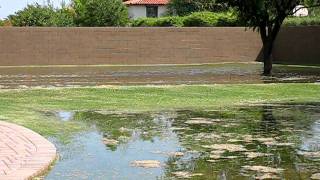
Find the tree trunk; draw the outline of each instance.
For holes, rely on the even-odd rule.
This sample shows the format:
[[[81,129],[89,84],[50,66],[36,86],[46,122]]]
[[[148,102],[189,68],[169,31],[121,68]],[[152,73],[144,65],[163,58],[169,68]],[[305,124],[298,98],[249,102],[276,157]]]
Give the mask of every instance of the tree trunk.
[[[273,65],[272,58],[273,41],[272,39],[268,39],[270,40],[266,40],[263,44],[263,60],[264,64],[263,75],[269,76],[270,74],[271,76],[272,70],[272,63]]]
[[[270,76],[272,72],[272,66],[273,62],[272,58],[272,54],[274,42],[280,30],[281,25],[285,16],[282,18],[281,18],[275,22],[274,26],[271,25],[267,26],[266,23],[261,24],[259,28],[260,30],[260,34],[263,44],[263,58],[264,66],[263,75]]]

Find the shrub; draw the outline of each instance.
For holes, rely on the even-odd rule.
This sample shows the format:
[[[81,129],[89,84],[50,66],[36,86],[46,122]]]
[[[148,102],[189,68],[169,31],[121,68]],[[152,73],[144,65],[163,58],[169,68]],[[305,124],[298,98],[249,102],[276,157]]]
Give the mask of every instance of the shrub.
[[[182,17],[180,16],[172,16],[157,18],[140,18],[131,22],[131,26],[136,27],[167,27],[171,26],[178,27],[196,27],[223,26],[238,26],[242,24],[238,21],[237,15],[232,12],[215,13],[209,12],[195,12],[190,15]]]
[[[153,18],[140,18],[131,22],[131,26],[136,27],[168,27],[173,26],[178,27],[183,26],[183,19],[182,17],[174,16],[167,16],[169,17]]]
[[[320,16],[308,16],[306,17],[290,17],[285,20],[283,24],[285,26],[307,26],[316,25],[320,25]]]
[[[157,18],[142,18],[135,20],[131,21],[131,26],[136,27],[167,27],[171,26],[178,27],[215,27],[215,26],[219,27],[223,26],[227,27],[238,26],[244,26],[244,24],[239,20],[237,15],[234,12],[231,11],[227,12],[216,13],[208,12],[195,12],[187,16],[182,17],[180,16],[172,16]],[[283,25],[286,26],[303,26],[320,25],[320,16],[310,16],[306,17],[290,17],[286,19]]]
[[[194,12],[207,11],[215,12],[220,11],[224,11],[228,9],[228,6],[224,3],[218,3],[217,0],[170,0],[169,4],[168,5],[169,14],[172,15],[185,16],[190,14]]]
[[[0,20],[0,26],[12,26],[11,22],[7,19],[3,19],[5,20]]]
[[[74,17],[75,19],[75,13],[73,9],[64,7],[63,8],[56,10],[56,11],[53,22],[54,22],[54,25],[60,27],[68,27],[75,26]]]
[[[243,24],[239,21],[238,16],[234,13],[236,12],[234,12],[229,11],[231,12],[221,13],[217,13],[216,15],[218,20],[217,25],[218,26],[242,26]]]
[[[214,13],[206,12],[195,12],[197,13],[192,13],[192,14],[186,17],[185,18],[183,22],[184,26],[190,27],[194,26],[198,27],[199,26],[216,26],[218,24],[218,20],[216,15]]]
[[[172,17],[166,17],[158,18],[157,22],[156,20],[155,22],[155,26],[164,27],[174,26],[177,27],[183,26],[183,18],[175,16],[170,16]]]
[[[151,27],[155,26],[155,20],[156,22],[158,18],[137,18],[139,19],[132,20],[130,25],[133,27]]]
[[[203,27],[216,26],[239,26],[240,24],[236,15],[232,12],[217,13],[207,12],[195,12],[190,15],[185,17],[183,22],[183,26],[187,27],[191,27],[194,26],[198,27],[205,26]]]
[[[122,2],[121,0],[74,0],[73,3],[73,7],[75,11],[76,15],[76,17],[75,21],[78,26],[123,26],[127,24],[128,22],[128,12],[126,7]]]

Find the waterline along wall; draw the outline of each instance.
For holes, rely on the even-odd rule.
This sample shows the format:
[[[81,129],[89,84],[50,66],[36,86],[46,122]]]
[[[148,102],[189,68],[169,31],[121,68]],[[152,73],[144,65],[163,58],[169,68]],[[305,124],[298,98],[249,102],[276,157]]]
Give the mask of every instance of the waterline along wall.
[[[260,58],[262,45],[259,34],[249,29],[238,27],[194,28],[123,28],[109,27],[107,28],[0,28],[0,66],[35,65],[85,65],[108,64],[116,65],[153,64],[178,64],[201,63],[236,62],[254,62]],[[284,62],[320,64],[320,27],[294,27],[290,28],[283,28],[276,43],[273,57],[277,61]]]

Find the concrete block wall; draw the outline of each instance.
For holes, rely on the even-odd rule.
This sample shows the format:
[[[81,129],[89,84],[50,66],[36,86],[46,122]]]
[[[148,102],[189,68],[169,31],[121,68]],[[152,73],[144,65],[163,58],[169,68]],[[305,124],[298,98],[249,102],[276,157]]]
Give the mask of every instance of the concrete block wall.
[[[0,28],[0,66],[44,65],[94,65],[103,64],[118,65],[151,64],[187,64],[229,62],[252,62],[256,61],[261,53],[262,44],[258,33],[240,27],[192,28],[120,28],[114,27],[98,28],[12,28]],[[275,45],[274,57],[281,62],[290,61],[295,62],[299,62],[303,59],[312,62],[319,62],[320,52],[320,27],[312,27],[308,28],[289,28],[283,29]]]

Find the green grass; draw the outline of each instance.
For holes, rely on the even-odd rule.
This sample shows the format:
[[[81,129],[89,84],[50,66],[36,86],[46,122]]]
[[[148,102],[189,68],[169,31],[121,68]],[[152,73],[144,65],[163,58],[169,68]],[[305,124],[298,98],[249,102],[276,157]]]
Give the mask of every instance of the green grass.
[[[56,120],[54,116],[47,116],[42,112],[65,110],[65,111],[92,110],[97,110],[123,112],[156,111],[166,110],[189,109],[196,110],[222,108],[230,108],[239,105],[245,105],[259,103],[299,103],[320,102],[320,84],[272,84],[262,85],[222,85],[168,86],[113,86],[102,88],[68,88],[46,89],[8,90],[0,90],[0,119],[16,123],[29,128],[45,136],[51,136],[66,139],[73,133],[84,129],[79,123],[71,122],[64,123]]]

